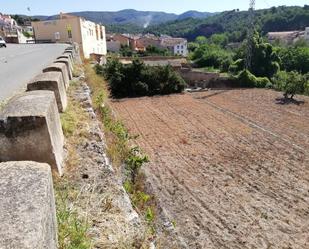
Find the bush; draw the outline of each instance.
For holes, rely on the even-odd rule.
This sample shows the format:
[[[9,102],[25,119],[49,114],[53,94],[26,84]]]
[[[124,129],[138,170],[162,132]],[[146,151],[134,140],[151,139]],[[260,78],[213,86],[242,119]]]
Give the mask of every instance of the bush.
[[[177,72],[175,72],[171,66],[155,67],[151,67],[138,60],[133,60],[132,64],[124,65],[115,59],[110,59],[103,69],[103,75],[108,81],[109,88],[113,97],[118,98],[128,97],[151,96],[157,94],[164,94],[179,93],[183,91],[186,83],[184,81]],[[102,69],[96,69],[99,74]]]
[[[255,77],[251,72],[247,70],[242,70],[236,77],[236,78],[239,83],[240,87],[250,87],[265,88],[268,84],[268,86],[272,84],[271,83],[270,80],[266,77]]]

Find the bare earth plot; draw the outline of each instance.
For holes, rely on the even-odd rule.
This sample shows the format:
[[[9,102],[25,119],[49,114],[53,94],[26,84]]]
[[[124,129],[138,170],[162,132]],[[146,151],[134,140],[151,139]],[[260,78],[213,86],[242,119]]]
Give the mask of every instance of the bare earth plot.
[[[133,134],[140,134],[137,143],[151,156],[151,162],[146,171],[148,177],[162,206],[166,211],[170,219],[176,221],[176,230],[186,248],[259,248],[309,248],[309,97],[300,97],[306,102],[301,105],[281,105],[276,103],[276,97],[282,97],[280,93],[268,90],[249,89],[245,90],[217,91],[161,97],[130,99],[112,103],[113,108]]]

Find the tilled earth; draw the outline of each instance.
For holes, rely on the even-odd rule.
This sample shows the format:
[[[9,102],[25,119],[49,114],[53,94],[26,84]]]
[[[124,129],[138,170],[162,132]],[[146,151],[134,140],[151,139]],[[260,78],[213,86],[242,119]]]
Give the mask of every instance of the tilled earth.
[[[269,90],[250,89],[248,90],[226,90],[148,98],[126,99],[112,103],[113,108],[129,129],[131,133],[140,135],[136,141],[150,156],[151,162],[146,168],[146,174],[159,201],[169,219],[173,222],[180,241],[179,248],[259,248],[309,248],[309,97],[300,97],[305,103],[280,104],[278,99],[283,94]]]

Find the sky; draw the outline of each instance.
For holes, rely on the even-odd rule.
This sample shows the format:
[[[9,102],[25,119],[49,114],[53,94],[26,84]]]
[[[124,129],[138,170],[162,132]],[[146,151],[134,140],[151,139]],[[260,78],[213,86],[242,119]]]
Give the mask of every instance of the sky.
[[[226,10],[238,9],[243,10],[247,9],[249,5],[249,0],[168,0],[0,0],[0,12],[10,14],[46,15],[53,15],[60,12],[91,11],[116,11],[124,9],[130,9],[154,11],[161,11],[179,14],[189,10],[194,10],[210,12],[218,12]],[[287,5],[287,6],[296,5],[302,6],[309,3],[309,0],[256,0],[256,9],[267,8],[274,6]]]

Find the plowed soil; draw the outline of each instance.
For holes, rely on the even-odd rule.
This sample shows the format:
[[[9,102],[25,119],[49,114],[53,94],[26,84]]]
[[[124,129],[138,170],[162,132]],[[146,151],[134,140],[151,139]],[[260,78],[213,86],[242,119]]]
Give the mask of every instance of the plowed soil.
[[[128,99],[113,102],[112,107],[129,129],[132,134],[140,134],[136,141],[150,156],[151,162],[146,169],[147,176],[161,205],[165,210],[170,220],[175,221],[177,233],[183,248],[209,248],[213,249],[224,248],[262,248],[309,248],[309,97],[296,98],[305,101],[305,103],[280,104],[276,99],[283,94],[269,90],[251,89],[247,90],[227,90],[146,98]]]

